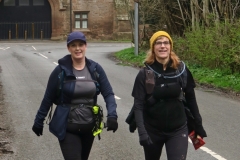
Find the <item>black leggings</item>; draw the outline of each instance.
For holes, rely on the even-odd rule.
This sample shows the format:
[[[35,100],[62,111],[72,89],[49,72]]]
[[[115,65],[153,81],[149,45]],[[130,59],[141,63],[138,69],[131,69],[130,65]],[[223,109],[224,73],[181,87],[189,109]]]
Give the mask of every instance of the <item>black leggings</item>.
[[[66,132],[66,136],[63,141],[59,141],[62,153],[65,160],[87,160],[89,156],[92,146],[94,139],[94,137],[92,131],[88,132],[76,134],[68,132]]]
[[[145,160],[159,160],[162,152],[163,145],[165,144],[166,149],[167,157],[168,160],[186,160],[188,145],[188,134],[187,125],[185,125],[173,132],[167,132],[169,133],[163,132],[159,132],[153,131],[153,128],[150,128],[148,125],[146,128],[149,135],[153,143],[152,145],[144,146]]]

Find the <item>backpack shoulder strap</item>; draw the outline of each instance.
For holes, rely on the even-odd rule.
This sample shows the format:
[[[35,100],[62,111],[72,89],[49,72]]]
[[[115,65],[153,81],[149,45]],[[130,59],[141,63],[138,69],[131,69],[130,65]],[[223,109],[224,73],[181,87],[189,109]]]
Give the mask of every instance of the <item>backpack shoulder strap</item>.
[[[185,89],[187,84],[187,72],[185,64],[183,61],[181,61],[179,66],[178,67],[177,73],[178,72],[179,73],[183,72],[179,78],[180,84],[183,89]]]
[[[97,95],[101,94],[100,93],[100,85],[99,80],[100,82],[99,78],[100,74],[99,76],[99,73],[98,73],[96,68],[94,68],[93,74],[96,81],[98,81],[94,84],[96,84],[97,91]]]
[[[145,66],[144,70],[145,72],[145,85],[147,94],[151,94],[153,91],[155,84],[155,75],[153,71],[149,69],[148,70]]]
[[[65,79],[65,73],[63,69],[58,75],[58,80],[57,85],[58,85],[56,93],[56,97],[55,102],[52,102],[57,105],[59,102],[62,91],[64,79]]]
[[[93,73],[95,77],[96,80],[99,81],[99,75],[95,67],[94,72],[95,73]]]

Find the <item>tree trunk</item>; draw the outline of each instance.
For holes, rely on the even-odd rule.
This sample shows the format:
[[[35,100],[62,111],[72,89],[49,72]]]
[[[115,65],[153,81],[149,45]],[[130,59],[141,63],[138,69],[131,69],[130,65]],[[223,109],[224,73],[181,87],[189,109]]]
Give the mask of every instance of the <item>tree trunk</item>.
[[[209,0],[203,0],[203,15],[204,21],[207,26],[209,26],[209,16],[208,18],[209,12]]]
[[[179,1],[180,0],[177,0],[181,14],[184,26],[185,29],[187,27],[185,21],[185,20],[182,9],[181,5]]]
[[[191,0],[190,4],[191,12],[191,18],[192,30],[195,30],[195,16],[194,7],[193,0]]]

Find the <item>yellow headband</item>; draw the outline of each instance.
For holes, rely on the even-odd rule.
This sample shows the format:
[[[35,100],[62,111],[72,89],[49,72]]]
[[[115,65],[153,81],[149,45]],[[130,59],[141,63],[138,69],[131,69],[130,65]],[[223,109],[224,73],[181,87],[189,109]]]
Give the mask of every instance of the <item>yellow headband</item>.
[[[173,50],[173,42],[170,36],[167,32],[163,31],[157,31],[159,32],[155,32],[150,39],[150,47],[153,52],[153,45],[157,38],[161,36],[165,36],[166,37],[170,40],[171,46],[171,50]]]

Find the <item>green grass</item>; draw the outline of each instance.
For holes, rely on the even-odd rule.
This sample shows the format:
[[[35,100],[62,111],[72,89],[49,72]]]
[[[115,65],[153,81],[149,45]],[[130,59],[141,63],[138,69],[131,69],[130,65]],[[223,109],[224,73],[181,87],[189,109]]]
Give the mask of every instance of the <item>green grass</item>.
[[[123,66],[124,65],[128,65],[139,66],[139,67],[144,66],[143,61],[144,63],[145,55],[147,55],[143,52],[140,52],[138,56],[135,56],[134,51],[134,47],[130,47],[132,48],[128,48],[120,51],[116,53],[115,54],[116,58],[117,58],[122,61]]]
[[[188,67],[192,73],[195,80],[200,84],[205,84],[210,85],[217,88],[227,90],[231,90],[238,93],[240,92],[240,74],[230,74],[223,71],[219,69],[215,69],[213,70],[206,68],[204,68],[185,62]],[[144,51],[141,51],[137,57],[134,53],[134,48],[132,47],[133,48],[128,48],[115,53],[115,57],[118,59],[122,61],[123,65],[128,65],[140,67],[144,66],[144,64],[143,63],[146,55]]]
[[[221,89],[230,90],[237,92],[240,92],[240,74],[230,74],[223,71],[219,69],[215,69],[213,70],[206,68],[197,67],[193,65],[188,65],[188,67],[192,73],[196,81],[200,83],[201,84],[209,84],[213,86]]]

